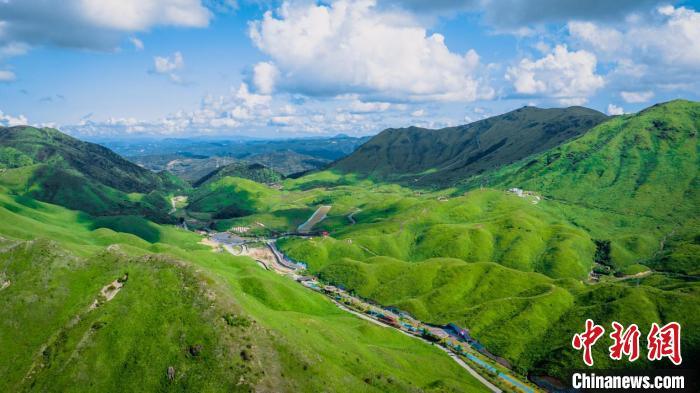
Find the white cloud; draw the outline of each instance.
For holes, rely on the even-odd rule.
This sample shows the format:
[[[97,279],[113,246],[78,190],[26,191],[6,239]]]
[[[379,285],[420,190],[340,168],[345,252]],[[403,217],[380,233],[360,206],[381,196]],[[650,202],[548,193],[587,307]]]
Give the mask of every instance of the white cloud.
[[[7,70],[0,70],[0,82],[10,82],[15,80],[16,76],[14,72]]]
[[[392,106],[391,103],[385,102],[366,102],[362,101],[355,99],[357,100],[352,101],[349,107],[350,113],[366,113],[383,112],[387,110]]]
[[[80,16],[94,25],[111,29],[123,31],[142,31],[156,25],[167,25],[197,27],[203,27],[207,25],[211,16],[210,12],[203,6],[200,0],[79,0],[77,8]]]
[[[183,68],[184,64],[184,60],[182,55],[179,51],[170,56],[166,57],[162,57],[158,56],[154,57],[154,69],[156,73],[166,74]]]
[[[421,117],[425,116],[426,112],[424,109],[420,109],[413,111],[411,114],[411,116],[416,117]]]
[[[143,41],[138,38],[134,37],[130,37],[129,40],[134,47],[135,49],[139,51],[144,49],[144,46]]]
[[[624,101],[628,103],[642,103],[647,102],[654,97],[654,91],[646,91],[634,92],[622,91],[620,94]]]
[[[154,56],[154,66],[153,71],[158,74],[164,75],[168,75],[173,82],[180,82],[181,78],[177,72],[184,68],[184,58],[181,52],[177,51],[171,56],[164,57],[158,56]]]
[[[18,56],[26,54],[29,50],[29,46],[27,44],[15,42],[11,42],[0,46],[0,59],[10,57]],[[0,35],[0,42],[2,41]]]
[[[280,73],[280,87],[288,91],[311,95],[334,95],[352,93],[370,97],[381,97],[387,100],[442,100],[471,101],[494,96],[494,91],[478,78],[479,56],[472,49],[461,55],[450,51],[445,44],[443,35],[431,34],[404,13],[376,9],[375,0],[348,1],[340,0],[328,5],[319,5],[307,3],[284,3],[275,13],[267,12],[262,20],[250,24],[249,34],[254,44],[271,58]]]
[[[31,46],[46,45],[103,50],[112,50],[117,47],[124,34],[147,31],[157,26],[206,27],[213,16],[201,0],[21,0],[19,1],[0,1],[0,47],[13,43]]]
[[[624,35],[616,29],[604,27],[600,27],[592,22],[582,22],[574,21],[568,23],[568,29],[570,34],[574,37],[591,45],[596,52],[611,53],[620,50],[624,45]]]
[[[613,28],[590,22],[569,22],[568,27],[572,42],[595,53],[602,61],[609,62],[613,68],[610,79],[619,84],[618,88],[627,90],[643,88],[655,88],[669,85],[685,87],[690,91],[694,91],[698,85],[697,75],[700,66],[700,13],[683,7],[664,6],[656,9],[649,15],[639,15],[627,18]],[[631,102],[644,102],[643,96],[631,97]]]
[[[506,79],[512,83],[515,90],[518,94],[549,97],[557,99],[562,105],[581,105],[585,103],[588,97],[592,95],[605,84],[603,77],[595,73],[597,61],[595,55],[584,50],[574,51],[569,51],[565,45],[557,45],[552,52],[537,60],[523,59],[515,66],[507,68]]]
[[[7,126],[9,127],[21,125],[26,125],[29,123],[27,118],[22,115],[16,117],[8,114],[4,114],[0,109],[0,126]]]
[[[263,94],[271,94],[274,90],[279,73],[275,65],[269,62],[260,62],[255,65],[253,71],[253,83],[257,91]]]
[[[625,113],[623,108],[615,105],[611,103],[607,107],[607,114],[612,116],[613,115],[622,115]]]

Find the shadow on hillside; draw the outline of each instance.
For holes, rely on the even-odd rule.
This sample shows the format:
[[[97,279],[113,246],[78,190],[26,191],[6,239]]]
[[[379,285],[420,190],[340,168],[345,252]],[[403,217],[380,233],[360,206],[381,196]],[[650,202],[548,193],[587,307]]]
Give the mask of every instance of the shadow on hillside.
[[[107,228],[119,232],[132,234],[151,243],[158,243],[161,239],[161,234],[160,230],[156,225],[141,217],[128,215],[126,216],[114,216],[92,217],[86,217],[90,229],[95,230],[101,228]]]

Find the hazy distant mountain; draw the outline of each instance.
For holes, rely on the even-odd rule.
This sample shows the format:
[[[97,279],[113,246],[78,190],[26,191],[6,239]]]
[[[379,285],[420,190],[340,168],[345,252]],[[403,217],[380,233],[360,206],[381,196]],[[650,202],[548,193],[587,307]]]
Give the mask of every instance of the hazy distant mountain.
[[[99,142],[116,152],[130,159],[137,157],[157,155],[177,154],[206,157],[231,157],[241,159],[260,154],[276,152],[289,151],[323,160],[336,160],[351,153],[360,145],[369,139],[369,137],[351,137],[343,135],[331,137],[324,137],[268,140],[243,140],[239,139],[221,140],[186,139],[146,140],[112,140]]]
[[[317,138],[305,138],[278,140],[252,140],[240,139],[226,140],[168,139],[161,141],[148,140],[106,141],[101,142],[141,166],[156,171],[166,170],[189,182],[193,182],[224,165],[237,162],[257,163],[273,169],[285,176],[324,168],[333,161],[352,153],[356,148],[369,139],[369,137],[350,137],[342,134],[333,137]]]
[[[446,185],[475,174],[517,161],[529,155],[543,151],[583,134],[589,129],[607,119],[606,115],[591,109],[576,107],[561,109],[543,109],[532,107],[526,107],[466,125],[435,130],[413,127],[398,129],[387,129],[374,137],[350,155],[338,161],[332,167],[341,171],[361,173],[383,179],[419,185]]]

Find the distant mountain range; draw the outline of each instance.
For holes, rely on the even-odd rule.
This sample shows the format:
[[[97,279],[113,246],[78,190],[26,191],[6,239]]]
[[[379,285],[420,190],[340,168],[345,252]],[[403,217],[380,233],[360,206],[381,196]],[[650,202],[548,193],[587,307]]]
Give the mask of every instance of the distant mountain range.
[[[608,119],[606,115],[591,109],[580,107],[573,107],[562,109],[543,109],[531,107],[525,107],[511,112],[465,125],[435,130],[413,127],[397,129],[388,129],[375,136],[351,154],[333,164],[331,168],[350,173],[358,173],[382,180],[396,181],[407,184],[420,186],[433,185],[445,186],[467,177],[517,161],[529,155],[543,151],[584,134],[587,130]]]
[[[143,167],[156,171],[167,170],[190,182],[198,179],[223,165],[236,161],[261,164],[271,168],[285,175],[295,174],[323,168],[332,162],[353,152],[356,148],[369,139],[369,137],[352,137],[341,134],[333,137],[302,138],[273,140],[240,139],[232,140],[168,139],[161,141],[144,140],[118,141],[108,140],[101,143]]]

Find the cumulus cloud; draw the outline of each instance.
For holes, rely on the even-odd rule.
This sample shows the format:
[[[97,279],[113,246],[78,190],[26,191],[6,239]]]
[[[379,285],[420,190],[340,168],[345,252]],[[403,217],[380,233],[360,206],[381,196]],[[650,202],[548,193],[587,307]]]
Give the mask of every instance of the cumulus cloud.
[[[697,84],[697,71],[700,67],[700,13],[683,7],[663,6],[655,9],[651,15],[640,15],[626,19],[615,28],[592,22],[568,22],[568,29],[572,42],[581,47],[593,52],[603,61],[611,63],[613,70],[611,74],[618,83],[621,89],[637,88],[641,85],[650,87],[677,86],[685,84],[689,91]],[[647,95],[628,95],[632,102],[644,102],[652,97]]]
[[[279,72],[275,65],[269,62],[260,62],[255,65],[253,71],[253,82],[257,91],[263,94],[271,94],[274,90],[279,74]]]
[[[0,42],[5,44],[15,42],[32,45],[47,44],[60,46],[107,50],[115,47],[123,33],[142,31],[146,31],[155,26],[205,27],[213,15],[199,0],[23,0],[21,1],[0,1],[0,20],[3,24]]]
[[[10,82],[15,80],[16,76],[14,72],[7,70],[0,70],[0,82]]]
[[[254,44],[272,59],[270,63],[280,72],[279,87],[287,91],[314,96],[329,96],[351,93],[388,100],[444,100],[467,101],[492,97],[495,92],[478,77],[479,57],[472,49],[461,55],[450,51],[440,34],[431,34],[404,13],[378,9],[374,0],[349,1],[339,0],[329,5],[302,3],[284,3],[275,13],[268,11],[261,20],[251,23],[249,33]]]
[[[628,103],[642,103],[647,102],[654,97],[654,91],[646,91],[634,92],[622,91],[620,94],[624,101]]]
[[[263,95],[250,92],[247,84],[243,83],[236,89],[232,89],[230,94],[218,96],[208,95],[203,99],[199,108],[193,111],[178,111],[165,117],[155,120],[142,120],[131,117],[112,117],[101,121],[93,120],[91,115],[85,117],[77,124],[66,128],[76,134],[92,136],[101,135],[145,134],[166,135],[179,135],[191,132],[216,134],[245,125],[251,127],[262,127],[267,123],[267,119],[275,114],[270,107],[272,97],[268,95]],[[164,66],[163,71],[167,72],[171,68]]]
[[[607,114],[612,116],[615,115],[622,115],[625,113],[623,108],[615,105],[611,103],[607,107]]]
[[[219,95],[208,95],[202,99],[198,109],[190,111],[177,111],[159,119],[149,120],[115,116],[97,120],[92,114],[85,115],[77,125],[64,125],[63,129],[75,135],[91,137],[99,136],[150,135],[177,136],[184,135],[217,135],[221,136],[238,134],[249,135],[259,134],[268,136],[276,134],[289,135],[335,134],[340,133],[355,135],[373,134],[389,127],[410,125],[413,121],[407,120],[409,105],[383,102],[363,102],[356,96],[348,95],[331,100],[308,97],[302,102],[298,102],[288,95],[266,95],[252,90],[247,83],[242,83],[227,94]],[[414,112],[415,121],[425,126],[435,126],[434,119],[420,117],[425,111]]]
[[[173,55],[165,57],[157,56],[154,57],[154,63],[153,72],[157,74],[168,75],[170,79],[174,82],[181,82],[181,78],[177,72],[184,68],[184,60],[183,55],[178,51],[173,54]]]
[[[25,116],[21,115],[15,117],[8,114],[4,114],[0,109],[0,125],[10,127],[20,125],[24,125],[28,124],[28,120]]]
[[[537,60],[523,59],[516,65],[508,68],[505,78],[512,83],[515,92],[524,95],[549,97],[556,98],[561,105],[581,105],[587,102],[588,97],[592,95],[605,84],[603,77],[595,73],[597,61],[595,55],[584,50],[574,51],[569,51],[565,45],[557,45],[549,54]]]

